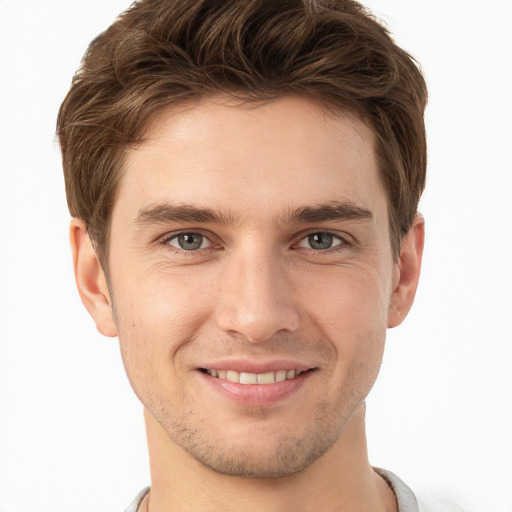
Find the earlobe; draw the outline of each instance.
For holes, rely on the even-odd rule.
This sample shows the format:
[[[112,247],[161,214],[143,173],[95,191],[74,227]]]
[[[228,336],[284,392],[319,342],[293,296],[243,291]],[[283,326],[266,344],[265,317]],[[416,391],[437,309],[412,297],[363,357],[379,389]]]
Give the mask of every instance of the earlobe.
[[[391,298],[388,315],[388,328],[397,327],[406,317],[413,303],[419,279],[424,243],[424,220],[421,214],[417,214],[408,232],[404,237],[402,241],[401,249],[396,271],[397,273]]]
[[[82,302],[95,321],[98,331],[106,336],[113,337],[118,335],[114,320],[110,296],[105,276],[90,239],[83,221],[74,217],[70,225],[70,238],[76,283]]]

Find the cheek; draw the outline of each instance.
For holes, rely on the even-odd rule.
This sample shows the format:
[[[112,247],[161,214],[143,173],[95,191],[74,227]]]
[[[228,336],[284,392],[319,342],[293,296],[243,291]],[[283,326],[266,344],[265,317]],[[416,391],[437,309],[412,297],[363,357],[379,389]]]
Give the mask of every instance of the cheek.
[[[116,302],[117,315],[121,330],[127,326],[137,331],[143,330],[149,335],[153,336],[156,343],[179,339],[185,337],[188,329],[194,325],[206,314],[211,302],[211,292],[206,284],[208,282],[191,272],[185,273],[167,271],[163,269],[155,268],[136,276],[119,280],[119,285],[114,289]]]
[[[312,286],[304,286],[303,291],[308,294],[303,303],[309,303],[308,317],[330,342],[335,350],[338,366],[346,375],[351,365],[360,366],[359,370],[368,373],[375,373],[380,365],[383,351],[387,325],[387,314],[389,298],[389,288],[382,279],[382,274],[377,271],[368,268],[359,270],[341,271],[324,282],[322,289],[312,294]],[[356,367],[350,370],[356,371]]]
[[[302,283],[302,301],[316,322],[328,326],[332,330],[347,330],[354,329],[354,333],[365,331],[365,326],[371,328],[379,326],[385,328],[390,294],[390,279],[383,279],[383,273],[379,269],[364,267],[358,269],[350,268],[341,268],[324,276],[310,275],[310,278]]]
[[[148,272],[138,277],[128,276],[113,282],[113,295],[119,339],[124,363],[132,385],[139,386],[148,381],[155,382],[167,381],[170,374],[168,365],[174,365],[179,371],[181,350],[195,336],[197,329],[205,320],[209,313],[211,298],[207,288],[198,279],[181,278],[160,272]]]

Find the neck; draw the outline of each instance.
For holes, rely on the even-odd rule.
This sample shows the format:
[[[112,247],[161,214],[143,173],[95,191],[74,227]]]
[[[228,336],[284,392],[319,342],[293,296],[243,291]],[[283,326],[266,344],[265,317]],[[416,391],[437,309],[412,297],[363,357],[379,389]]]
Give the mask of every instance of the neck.
[[[173,443],[153,416],[146,410],[145,415],[149,449],[152,486],[150,494],[146,500],[150,512],[193,510],[197,512],[205,512],[218,509],[228,512],[243,510],[247,512],[270,510],[278,512],[289,512],[293,511],[310,512],[321,510],[325,512],[355,512],[371,510],[375,512],[395,512],[397,508],[394,495],[381,478],[373,470],[368,462],[364,420],[365,411],[363,404],[353,417],[336,443],[321,457],[304,470],[296,474],[281,478],[250,478],[227,476],[216,472],[202,465]]]

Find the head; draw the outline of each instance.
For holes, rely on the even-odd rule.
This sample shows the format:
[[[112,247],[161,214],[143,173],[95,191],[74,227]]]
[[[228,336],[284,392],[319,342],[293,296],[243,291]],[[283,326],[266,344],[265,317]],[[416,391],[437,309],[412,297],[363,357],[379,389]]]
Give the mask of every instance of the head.
[[[126,150],[140,143],[156,115],[164,108],[222,93],[248,104],[269,101],[287,95],[296,95],[316,100],[329,110],[354,112],[368,125],[375,137],[375,150],[381,176],[388,198],[390,241],[394,255],[398,256],[401,240],[411,225],[425,183],[426,145],[423,115],[427,97],[425,82],[413,59],[393,42],[386,30],[360,5],[352,0],[326,1],[303,0],[219,1],[147,0],[136,2],[108,29],[92,42],[60,110],[57,129],[62,152],[68,203],[71,215],[84,220],[104,268],[108,273],[108,248],[111,214],[122,175]]]
[[[423,113],[426,99],[425,84],[414,62],[360,6],[353,2],[273,1],[148,0],[137,2],[92,44],[60,111],[58,129],[62,148],[68,200],[74,220],[72,231],[78,285],[83,299],[102,333],[119,336],[124,363],[133,388],[149,412],[153,428],[161,429],[174,445],[216,472],[247,476],[286,476],[310,467],[340,441],[361,408],[380,368],[386,329],[399,324],[412,304],[419,273],[423,230],[415,211],[424,184],[425,148]]]

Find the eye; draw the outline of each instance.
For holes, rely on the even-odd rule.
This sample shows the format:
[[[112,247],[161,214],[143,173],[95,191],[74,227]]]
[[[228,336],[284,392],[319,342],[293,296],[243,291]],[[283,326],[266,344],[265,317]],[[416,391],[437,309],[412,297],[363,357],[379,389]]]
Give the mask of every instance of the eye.
[[[334,247],[338,246],[345,242],[341,237],[327,232],[316,232],[309,235],[301,240],[297,245],[297,247],[307,248],[319,251],[331,249]]]
[[[194,251],[211,247],[213,243],[200,233],[189,232],[191,233],[181,233],[174,235],[168,239],[166,243],[176,248],[187,251]]]

